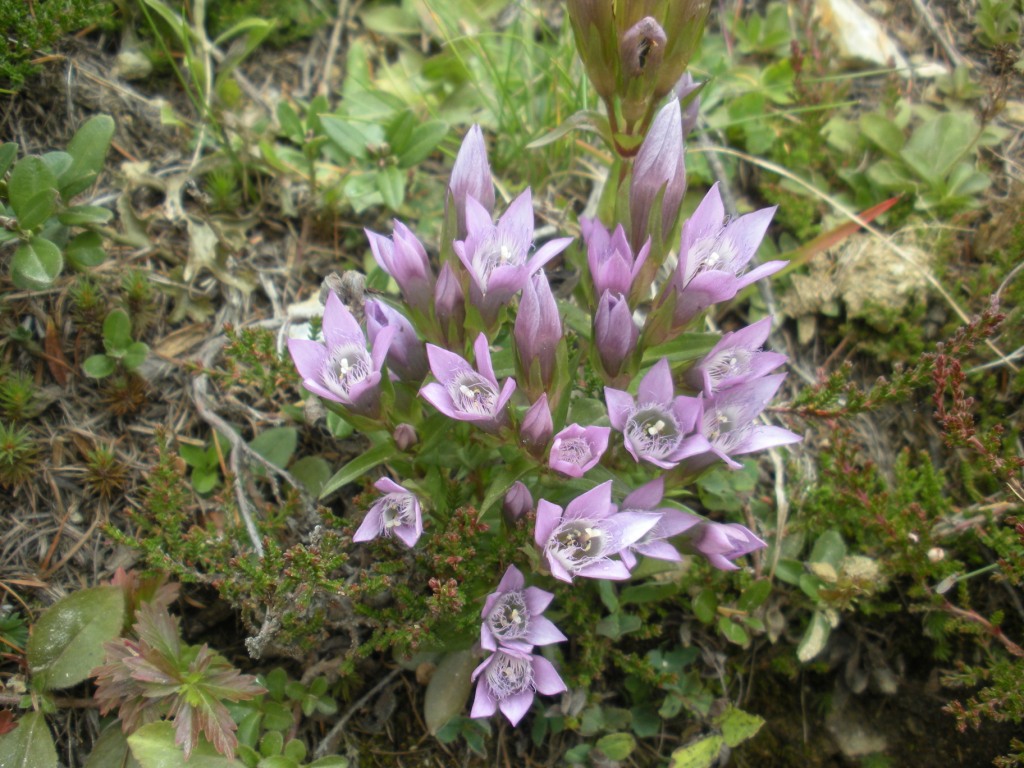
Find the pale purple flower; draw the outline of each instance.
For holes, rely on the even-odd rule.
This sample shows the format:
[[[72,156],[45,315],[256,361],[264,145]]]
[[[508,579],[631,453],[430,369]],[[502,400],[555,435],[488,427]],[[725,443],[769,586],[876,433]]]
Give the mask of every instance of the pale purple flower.
[[[424,313],[428,312],[433,299],[434,289],[434,278],[425,249],[414,233],[400,221],[395,220],[393,234],[391,238],[380,235],[369,230],[365,230],[375,259],[381,268],[396,281],[405,299],[412,307]]]
[[[406,451],[420,441],[414,427],[407,423],[399,423],[391,434],[397,448],[401,451]]]
[[[419,384],[427,373],[428,367],[424,344],[418,337],[410,322],[401,313],[382,302],[375,300],[365,301],[365,310],[367,334],[371,344],[375,344],[377,337],[382,330],[389,327],[394,328],[391,342],[385,359],[392,378]]]
[[[607,481],[574,499],[564,509],[542,498],[538,505],[535,532],[535,541],[542,551],[553,577],[570,583],[574,576],[622,580],[629,578],[629,570],[624,563],[609,559],[638,540],[656,524],[659,515],[645,512],[627,512],[617,513],[615,505],[611,503],[611,481]]]
[[[554,695],[566,691],[566,686],[551,663],[545,658],[522,651],[511,649],[500,649],[476,668],[472,675],[473,680],[479,679],[471,712],[473,718],[489,717],[499,710],[507,717],[513,726],[517,725],[532,704],[535,694]]]
[[[526,280],[514,324],[514,335],[518,356],[528,384],[527,389],[546,388],[550,385],[555,369],[557,347],[562,338],[562,327],[560,314],[545,273],[541,270]],[[536,361],[540,378],[536,382],[533,373],[534,360]]]
[[[658,508],[664,494],[664,477],[659,477],[634,490],[622,502],[622,511],[650,511],[660,514],[657,523],[637,541],[625,548],[619,553],[622,560],[632,571],[636,564],[635,552],[656,559],[677,562],[682,559],[678,551],[667,539],[685,532],[701,522],[701,517],[666,507]]]
[[[502,506],[504,517],[511,524],[533,510],[534,505],[532,495],[527,487],[520,481],[515,481],[505,494]]]
[[[741,330],[724,334],[720,340],[702,360],[686,372],[684,379],[689,386],[702,391],[707,396],[765,375],[786,362],[786,354],[762,351],[762,347],[768,337],[772,317],[767,317]]]
[[[465,303],[463,290],[454,271],[449,263],[445,263],[442,267],[438,276],[434,291],[434,307],[436,317],[443,335],[448,344],[453,346],[462,342],[465,317]]]
[[[418,497],[388,478],[382,478],[373,484],[380,491],[386,494],[372,505],[353,537],[354,542],[368,541],[381,536],[390,537],[393,533],[408,547],[413,547],[423,532],[422,513]]]
[[[520,425],[520,440],[530,453],[538,456],[543,453],[553,434],[553,422],[546,393],[542,393],[538,399],[527,410]]]
[[[449,184],[449,189],[457,220],[457,230],[456,239],[464,239],[466,235],[466,216],[465,209],[467,197],[472,197],[490,214],[493,210],[495,203],[494,185],[488,160],[486,146],[480,126],[474,124],[466,134],[455,160]]]
[[[626,298],[621,294],[605,291],[601,296],[593,321],[594,329],[593,334],[598,355],[605,373],[612,378],[618,375],[635,350],[639,336],[639,331],[635,324]]]
[[[611,429],[607,427],[592,426],[584,427],[575,423],[566,427],[555,436],[549,455],[549,466],[560,473],[576,478],[581,477],[598,463],[603,453],[607,450]]]
[[[580,219],[581,232],[587,248],[588,264],[595,297],[600,297],[606,291],[616,294],[630,295],[634,283],[650,252],[651,242],[648,237],[635,257],[627,239],[623,226],[619,224],[611,234],[599,220],[584,217]]]
[[[685,548],[691,553],[703,555],[713,567],[722,570],[736,570],[739,568],[731,561],[737,558],[759,549],[766,547],[766,543],[743,525],[735,523],[720,523],[703,520],[687,531]]]
[[[698,119],[701,99],[699,93],[687,102],[687,98],[695,91],[699,91],[705,83],[696,83],[691,73],[686,71],[673,88],[674,92],[682,107],[682,126],[684,137],[690,134],[696,126]]]
[[[395,332],[394,328],[384,328],[377,333],[372,350],[368,351],[366,338],[359,324],[337,295],[332,292],[327,297],[322,324],[324,342],[292,338],[287,341],[290,354],[307,390],[323,398],[343,404],[354,413],[375,416],[379,405],[379,388],[382,367]]]
[[[758,417],[774,396],[786,374],[775,374],[751,380],[718,393],[714,397],[704,400],[704,410],[701,425],[701,431],[707,442],[706,451],[690,455],[683,463],[683,467],[690,472],[698,471],[720,460],[735,469],[742,466],[731,457],[800,441],[802,437],[784,428],[758,423]]]
[[[532,244],[534,220],[531,193],[528,187],[509,206],[496,225],[492,221],[490,212],[470,195],[466,201],[467,238],[453,242],[454,251],[470,275],[469,298],[488,325],[493,324],[500,308],[522,289],[528,278],[569,245],[571,238],[562,238],[547,242],[530,257],[529,252]]]
[[[656,198],[663,192],[660,221],[652,222],[655,226],[660,224],[659,242],[665,240],[676,220],[686,188],[682,120],[679,102],[673,99],[659,110],[634,160],[629,193],[629,201],[631,228],[630,239],[633,248],[638,250],[650,231],[650,218]]]
[[[672,326],[679,329],[713,304],[730,300],[743,288],[782,269],[788,261],[770,261],[746,271],[763,238],[777,206],[745,214],[727,223],[717,182],[709,191],[682,229],[678,264],[665,290],[676,294]]]
[[[675,395],[670,367],[666,358],[661,358],[641,380],[636,400],[626,392],[606,387],[605,392],[611,426],[623,433],[626,448],[637,462],[646,461],[665,469],[671,469],[688,457],[709,450],[708,441],[695,431],[702,412],[701,399]]]
[[[541,646],[564,641],[567,639],[550,620],[541,615],[554,598],[553,594],[535,587],[526,587],[523,575],[515,566],[510,565],[499,583],[497,590],[486,598],[481,615],[482,619],[480,643],[482,648],[494,652],[500,648],[529,652],[534,646]]]
[[[505,408],[516,387],[515,381],[509,377],[500,389],[493,370],[487,338],[481,333],[474,344],[477,366],[476,370],[465,360],[456,354],[431,344],[426,345],[431,370],[437,381],[423,386],[419,393],[442,413],[456,420],[474,422],[486,430],[493,431],[505,420]]]

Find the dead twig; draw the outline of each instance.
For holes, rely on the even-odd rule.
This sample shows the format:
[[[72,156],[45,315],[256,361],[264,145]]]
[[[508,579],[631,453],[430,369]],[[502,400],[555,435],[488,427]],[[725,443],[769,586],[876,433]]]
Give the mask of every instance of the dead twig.
[[[345,727],[353,715],[357,712],[370,700],[389,684],[403,671],[401,667],[396,667],[353,704],[332,728],[317,747],[314,754],[315,759],[319,759],[335,753],[344,732]]]

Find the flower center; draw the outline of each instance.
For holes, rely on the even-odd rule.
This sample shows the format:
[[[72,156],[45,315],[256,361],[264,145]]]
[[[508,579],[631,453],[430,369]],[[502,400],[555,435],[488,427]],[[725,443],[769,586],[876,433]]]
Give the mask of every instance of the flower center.
[[[745,348],[735,347],[723,350],[707,360],[705,366],[711,381],[713,392],[720,382],[744,375],[749,371],[753,353]]]
[[[529,613],[525,604],[525,599],[523,591],[514,591],[502,595],[488,617],[488,624],[494,635],[503,640],[513,640],[523,637],[528,629]]]
[[[727,454],[742,442],[751,428],[751,423],[740,423],[741,415],[738,408],[731,407],[723,408],[709,408],[705,413],[703,423],[703,434],[712,444],[723,452]]]
[[[489,284],[490,277],[496,268],[506,266],[519,266],[525,263],[525,255],[517,244],[509,240],[506,236],[499,232],[495,232],[491,237],[481,243],[473,257],[472,262],[485,289]]]
[[[412,496],[408,494],[390,493],[377,502],[381,509],[381,535],[390,536],[395,528],[405,525],[413,525],[415,521]]]
[[[562,439],[557,449],[559,460],[579,466],[586,464],[593,456],[591,445],[582,437]]]
[[[370,356],[365,347],[361,342],[346,342],[333,349],[324,367],[322,378],[326,387],[339,396],[350,399],[352,387],[363,381],[372,371],[372,362]]]
[[[677,448],[682,438],[676,419],[669,411],[657,405],[647,405],[636,409],[627,419],[624,432],[631,444],[641,456],[659,459],[663,459]]]
[[[550,539],[547,549],[567,570],[575,571],[603,557],[611,548],[608,532],[600,528],[595,521],[579,520],[564,523],[557,528]]]
[[[456,409],[464,413],[479,416],[493,416],[499,396],[499,393],[494,385],[484,377],[472,370],[463,370],[456,373],[447,385],[448,392]]]
[[[529,658],[521,658],[498,651],[486,672],[487,683],[496,699],[500,700],[533,689],[533,669]]]
[[[703,272],[715,270],[736,274],[742,265],[738,263],[737,247],[732,240],[720,235],[702,238],[692,245],[689,256],[686,280],[687,284],[693,277]]]

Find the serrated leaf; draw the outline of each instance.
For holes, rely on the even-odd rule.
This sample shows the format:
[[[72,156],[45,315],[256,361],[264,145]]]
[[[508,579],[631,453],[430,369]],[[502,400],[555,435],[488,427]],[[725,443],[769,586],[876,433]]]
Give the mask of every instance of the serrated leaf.
[[[730,705],[720,716],[715,719],[727,746],[734,748],[744,741],[748,740],[757,734],[765,722],[764,718],[744,711]]]
[[[98,354],[88,357],[82,364],[83,371],[89,378],[101,379],[110,375],[116,370],[116,361],[112,358],[104,354]]]
[[[93,669],[104,661],[103,643],[118,636],[122,627],[124,612],[124,591],[116,586],[102,586],[85,589],[71,594],[51,606],[40,618],[33,629],[26,652],[34,688],[41,690],[51,690],[69,687],[85,680]]]
[[[112,722],[104,729],[97,740],[83,768],[141,768],[130,752],[127,741],[120,722]]]
[[[49,288],[63,269],[63,258],[59,249],[54,243],[44,237],[33,237],[30,241],[19,246],[11,261],[11,277],[16,287],[25,290],[37,290]]]
[[[16,728],[0,737],[0,765],[4,768],[57,768],[58,760],[53,739],[42,712],[30,712],[20,719]]]
[[[711,768],[716,765],[723,746],[725,742],[722,736],[716,734],[701,739],[691,744],[677,749],[672,753],[669,768]]]
[[[60,176],[60,190],[62,198],[66,201],[88,188],[103,169],[107,152],[113,137],[115,126],[114,121],[109,115],[96,115],[88,120],[76,133],[67,146],[67,152],[72,158],[72,163]]]
[[[325,485],[320,495],[321,500],[325,498],[348,483],[364,475],[371,469],[389,460],[396,455],[396,450],[393,444],[388,441],[367,450],[340,469]]]
[[[477,664],[477,660],[470,648],[446,654],[439,662],[425,693],[424,706],[424,719],[430,733],[435,734],[465,707],[472,686],[471,675]]]
[[[167,721],[145,724],[128,738],[129,747],[133,756],[143,768],[231,768],[238,768],[238,762],[227,758],[217,753],[213,746],[204,740],[199,740],[186,764],[182,749],[174,743],[175,732],[173,724]]]
[[[29,212],[33,200],[42,193],[57,190],[57,177],[50,167],[39,156],[27,156],[18,161],[15,165],[8,180],[8,201],[11,207],[19,221]]]

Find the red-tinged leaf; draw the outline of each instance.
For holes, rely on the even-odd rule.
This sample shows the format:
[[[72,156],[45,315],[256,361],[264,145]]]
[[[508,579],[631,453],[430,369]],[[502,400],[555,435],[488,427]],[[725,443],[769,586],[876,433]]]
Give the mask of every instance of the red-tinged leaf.
[[[14,713],[10,710],[0,710],[0,735],[2,735],[10,732],[16,728],[18,724],[14,717]]]
[[[810,258],[835,246],[859,230],[861,226],[857,221],[849,221],[819,235],[799,248],[779,257],[791,261],[784,271],[788,271],[807,262]],[[900,195],[889,199],[866,210],[859,214],[859,218],[863,221],[869,223],[889,210],[900,200]]]
[[[141,642],[153,649],[158,654],[169,660],[178,660],[181,656],[181,642],[177,619],[170,614],[165,606],[152,603],[146,603],[138,608],[135,629]]]
[[[48,368],[55,381],[63,388],[67,382],[67,371],[71,368],[63,352],[60,338],[54,321],[48,317],[46,324],[46,329],[44,341],[44,348]]]

